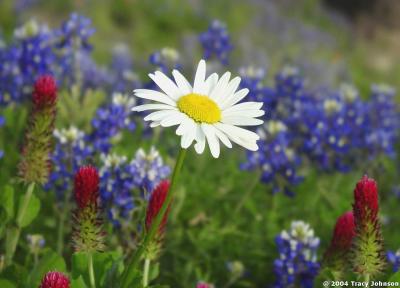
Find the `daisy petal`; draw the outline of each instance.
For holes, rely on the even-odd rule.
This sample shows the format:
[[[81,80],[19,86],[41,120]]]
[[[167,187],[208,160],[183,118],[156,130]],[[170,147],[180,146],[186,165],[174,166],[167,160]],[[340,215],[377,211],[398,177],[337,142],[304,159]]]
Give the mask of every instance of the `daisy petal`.
[[[210,93],[210,98],[215,100],[216,99],[222,97],[219,95],[223,94],[227,87],[231,74],[230,72],[227,72],[223,74],[223,75],[219,80],[217,84],[216,84],[214,88]]]
[[[215,134],[215,127],[209,124],[203,123],[202,122],[201,127],[206,137],[211,153],[214,158],[218,158],[220,153],[220,148],[219,141]]]
[[[188,129],[190,129],[190,126],[193,121],[194,124],[194,121],[190,118],[188,117],[184,114],[186,117],[181,123],[178,127],[176,131],[176,134],[179,136],[181,136],[187,133]]]
[[[149,74],[149,76],[159,87],[162,90],[170,97],[175,100],[179,98],[179,97],[183,95],[174,82],[166,76],[166,75],[159,71],[157,71],[153,74]]]
[[[181,123],[187,116],[184,114],[180,112],[176,112],[176,114],[173,114],[167,117],[160,121],[161,126],[164,127],[169,127],[177,125]]]
[[[247,110],[259,110],[263,105],[263,103],[261,102],[244,102],[230,107],[224,110],[226,112],[238,111]]]
[[[222,113],[222,117],[235,116],[243,116],[253,118],[262,116],[266,113],[262,110],[244,110],[240,111],[227,111],[229,112],[223,111]]]
[[[243,126],[254,126],[261,125],[264,121],[262,120],[249,117],[239,116],[226,116],[228,117],[223,117],[221,121],[223,123],[234,125]]]
[[[149,100],[151,100],[163,103],[168,105],[175,106],[176,106],[176,103],[168,96],[163,93],[156,91],[149,90],[145,89],[137,89],[133,92],[135,92],[135,96],[141,98]],[[149,91],[151,92],[146,92]]]
[[[181,138],[181,147],[185,149],[186,149],[191,145],[194,140],[196,136],[196,130],[197,128],[195,123],[194,122],[190,124],[190,128]]]
[[[222,104],[220,108],[223,110],[237,103],[243,99],[249,92],[249,89],[245,88],[240,90],[235,93],[225,101]]]
[[[240,77],[236,77],[230,81],[227,86],[225,91],[222,93],[218,95],[216,95],[216,97],[214,100],[221,103],[230,98],[239,86],[241,79]]]
[[[206,70],[206,64],[204,60],[200,60],[196,71],[194,83],[193,88],[193,93],[204,94],[205,94],[206,86],[205,82]]]
[[[184,95],[192,93],[193,90],[191,85],[183,75],[177,70],[173,70],[172,73],[176,83],[178,87],[183,94]]]
[[[149,123],[151,124],[149,125],[152,129],[153,128],[160,126],[160,122],[156,121],[156,122]]]
[[[226,147],[231,148],[232,148],[232,144],[227,136],[214,125],[215,131],[216,136],[217,136]]]
[[[169,110],[161,110],[163,111],[158,111],[151,113],[144,118],[144,121],[159,121],[159,122],[165,118],[169,117],[170,116],[174,115],[178,112],[177,111]]]
[[[140,112],[150,110],[177,110],[177,108],[170,105],[164,104],[143,104],[145,105],[140,105],[132,108],[131,110],[136,112]]]
[[[255,141],[260,139],[259,135],[251,131],[242,128],[227,124],[219,123],[215,124],[214,124],[218,129],[225,133],[228,137],[231,135],[235,135],[240,138]]]
[[[196,153],[201,154],[203,153],[205,146],[206,141],[204,132],[202,130],[200,125],[196,125],[196,134],[195,139],[197,143],[194,146]]]
[[[207,78],[206,83],[207,88],[205,94],[205,95],[209,95],[209,94],[213,89],[218,82],[218,78],[219,78],[217,73],[213,73]]]

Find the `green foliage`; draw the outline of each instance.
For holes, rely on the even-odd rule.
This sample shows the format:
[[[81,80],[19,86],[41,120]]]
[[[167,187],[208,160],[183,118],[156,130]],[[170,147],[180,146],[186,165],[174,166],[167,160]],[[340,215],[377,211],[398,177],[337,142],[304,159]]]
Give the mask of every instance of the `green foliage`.
[[[122,256],[121,251],[114,251],[112,252],[102,252],[104,253],[97,252],[93,253],[93,263],[95,279],[95,282],[98,283],[98,287],[116,287],[117,280],[123,269]],[[88,260],[87,253],[81,252],[77,252],[72,255],[72,266],[71,275],[74,280],[77,284],[75,285],[82,285],[84,281],[89,288]]]
[[[63,258],[52,250],[48,250],[29,274],[27,281],[27,287],[38,287],[43,277],[47,272],[51,271],[66,272],[66,264]]]
[[[24,213],[20,224],[21,228],[27,227],[38,215],[40,210],[41,204],[41,203],[38,197],[34,194],[33,193],[26,207],[25,213]],[[22,195],[19,198],[19,204],[18,206],[19,212],[22,208],[24,200],[25,202],[25,197],[26,196]]]
[[[14,218],[15,211],[14,204],[14,190],[12,186],[8,185],[5,185],[2,190],[1,188],[0,195],[0,239],[3,234],[6,224]]]

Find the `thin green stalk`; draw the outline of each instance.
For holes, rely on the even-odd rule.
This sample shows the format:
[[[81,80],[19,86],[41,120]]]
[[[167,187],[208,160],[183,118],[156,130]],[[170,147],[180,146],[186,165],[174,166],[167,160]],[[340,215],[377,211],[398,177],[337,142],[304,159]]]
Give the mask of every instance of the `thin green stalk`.
[[[175,185],[179,174],[182,167],[183,163],[186,153],[186,149],[181,148],[174,169],[171,180],[169,191],[163,204],[159,212],[155,218],[148,232],[145,236],[143,241],[131,259],[124,272],[122,276],[121,287],[123,288],[127,288],[129,284],[132,280],[135,275],[135,270],[136,270],[141,259],[148,246],[153,239],[164,216],[173,198]]]
[[[369,274],[365,274],[364,277],[364,281],[367,283],[369,283],[370,279],[370,275]]]
[[[6,256],[5,258],[6,266],[10,265],[14,256],[19,239],[22,227],[21,227],[27,208],[32,196],[34,190],[35,184],[33,181],[28,187],[26,192],[21,206],[18,212],[16,220],[16,224],[14,227],[10,227],[7,232],[6,241]]]
[[[234,214],[238,214],[242,208],[255,189],[257,185],[260,181],[260,171],[257,171],[257,172],[253,179],[249,185],[245,187],[248,187],[240,200],[237,205],[234,211]]]
[[[150,259],[146,258],[144,264],[143,281],[143,286],[144,288],[148,286],[149,273],[150,269],[150,261],[151,263]]]
[[[65,220],[69,210],[69,194],[66,190],[64,195],[62,212],[61,212],[59,221],[57,237],[57,253],[61,255],[62,255],[64,246],[64,234]]]
[[[35,184],[33,181],[31,184],[29,184],[28,188],[25,194],[23,202],[21,208],[18,212],[17,219],[17,226],[20,227],[22,223],[22,221],[25,215],[26,211],[34,190]]]
[[[88,260],[88,269],[89,273],[90,285],[91,288],[95,288],[96,287],[95,280],[93,264],[93,257],[91,252],[88,252],[88,256],[87,254]]]

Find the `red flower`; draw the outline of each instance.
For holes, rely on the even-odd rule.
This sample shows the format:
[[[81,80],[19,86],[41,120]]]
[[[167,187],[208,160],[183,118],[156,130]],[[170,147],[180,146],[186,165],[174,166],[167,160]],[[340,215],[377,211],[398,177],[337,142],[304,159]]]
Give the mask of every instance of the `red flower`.
[[[70,282],[67,276],[66,277],[63,273],[57,272],[48,272],[43,278],[41,284],[38,288],[69,288],[70,286]]]
[[[354,191],[354,199],[353,210],[354,216],[356,223],[362,222],[363,223],[371,221],[372,222],[376,222],[379,208],[378,203],[378,190],[376,182],[372,179],[367,177],[368,176],[363,176],[361,180],[357,184]]]
[[[352,211],[348,211],[342,215],[338,218],[334,230],[334,232],[331,244],[331,249],[345,252],[351,247],[353,238],[355,235],[355,226],[354,219]]]
[[[146,230],[149,231],[152,224],[153,220],[159,212],[166,198],[169,188],[170,184],[168,180],[163,180],[153,191],[147,208],[146,215]],[[158,234],[161,238],[164,232],[168,216],[169,208],[168,208],[158,229]]]
[[[383,238],[380,229],[380,225],[378,217],[378,212],[379,208],[378,203],[378,191],[376,182],[372,179],[365,176],[357,183],[354,192],[354,198],[353,211],[356,233],[353,242],[351,259],[353,263],[353,270],[359,275],[368,275],[372,277],[382,272],[384,268],[386,260],[385,254],[385,250],[383,246]]]
[[[203,282],[199,282],[196,287],[197,288],[212,288],[215,287],[211,284],[210,284]]]
[[[98,196],[99,186],[99,176],[97,171],[94,167],[90,166],[82,166],[78,171],[75,176],[75,196],[76,202],[79,208],[83,209],[90,204],[96,204]]]
[[[33,102],[36,109],[40,109],[41,108],[49,105],[53,105],[56,101],[57,99],[57,88],[56,83],[53,77],[49,75],[44,75],[46,76],[40,76],[35,83],[33,94]]]

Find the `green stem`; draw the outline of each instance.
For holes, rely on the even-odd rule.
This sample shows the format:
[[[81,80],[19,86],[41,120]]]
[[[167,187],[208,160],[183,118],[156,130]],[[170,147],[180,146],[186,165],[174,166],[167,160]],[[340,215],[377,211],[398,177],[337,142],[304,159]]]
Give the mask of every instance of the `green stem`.
[[[370,279],[370,275],[369,274],[365,274],[364,277],[364,281],[368,283],[369,283]]]
[[[247,187],[249,187],[243,195],[241,199],[238,203],[234,211],[234,214],[238,214],[242,208],[243,206],[251,195],[260,180],[260,171],[258,171],[254,177],[252,181]]]
[[[7,228],[6,245],[6,256],[5,258],[6,266],[10,265],[14,256],[19,239],[22,227],[21,226],[28,206],[32,196],[34,190],[35,184],[33,181],[28,187],[26,192],[22,203],[17,215],[15,226],[8,229]]]
[[[17,226],[20,227],[21,227],[22,221],[24,217],[31,198],[34,190],[35,184],[33,181],[28,187],[28,188],[24,197],[24,199],[21,208],[18,212],[17,219]]]
[[[149,273],[150,269],[150,261],[151,263],[150,259],[146,258],[144,264],[143,281],[143,286],[144,288],[148,286]]]
[[[94,274],[93,261],[93,257],[91,252],[88,252],[88,256],[87,254],[88,260],[88,269],[89,273],[90,285],[91,288],[95,288],[96,287]]]
[[[135,276],[135,271],[137,268],[138,264],[142,258],[143,254],[147,249],[149,245],[153,239],[164,216],[167,210],[170,205],[173,198],[175,185],[179,174],[182,167],[183,163],[186,153],[186,149],[182,148],[179,153],[178,158],[176,162],[172,176],[169,191],[163,204],[159,212],[155,218],[148,232],[145,236],[143,241],[131,259],[128,265],[123,274],[121,283],[123,288],[127,288],[129,284]]]
[[[60,255],[62,255],[64,246],[64,233],[65,221],[69,208],[69,192],[68,194],[65,190],[64,194],[65,193],[63,201],[63,206],[59,221],[57,237],[57,253]]]

